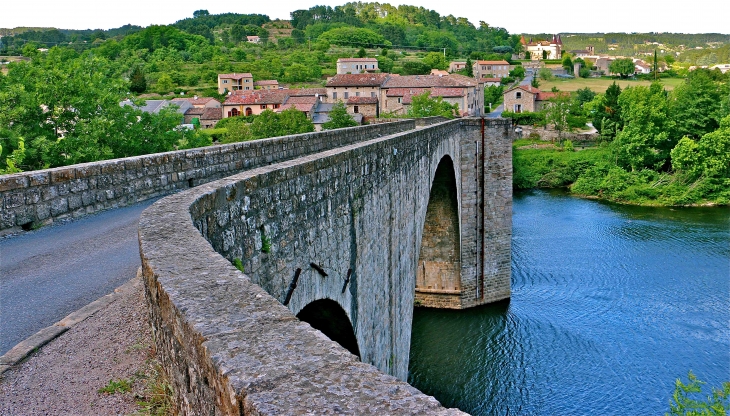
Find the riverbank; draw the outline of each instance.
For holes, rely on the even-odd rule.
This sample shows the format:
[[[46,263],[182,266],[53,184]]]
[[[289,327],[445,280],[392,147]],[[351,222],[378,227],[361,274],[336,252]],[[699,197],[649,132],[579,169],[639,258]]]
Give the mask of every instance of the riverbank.
[[[677,174],[647,170],[628,172],[616,165],[609,147],[605,145],[573,150],[568,146],[551,145],[539,140],[519,140],[514,143],[513,152],[513,187],[518,190],[541,188],[567,188],[572,195],[603,200],[617,203],[644,206],[705,206],[730,205],[730,178],[708,178],[704,177],[694,180],[688,180]]]

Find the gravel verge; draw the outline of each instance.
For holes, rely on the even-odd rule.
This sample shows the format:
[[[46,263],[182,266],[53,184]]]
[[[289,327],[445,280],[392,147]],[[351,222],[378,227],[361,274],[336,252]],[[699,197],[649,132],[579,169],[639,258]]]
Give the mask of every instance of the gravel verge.
[[[32,354],[24,361],[5,372],[0,380],[0,415],[109,415],[134,414],[140,409],[136,402],[144,393],[146,375],[150,370],[153,351],[147,310],[145,306],[141,280],[136,277],[131,289],[123,292],[105,307],[99,310]],[[129,388],[127,392],[100,393],[99,389],[109,386],[111,380],[124,380],[129,382]]]

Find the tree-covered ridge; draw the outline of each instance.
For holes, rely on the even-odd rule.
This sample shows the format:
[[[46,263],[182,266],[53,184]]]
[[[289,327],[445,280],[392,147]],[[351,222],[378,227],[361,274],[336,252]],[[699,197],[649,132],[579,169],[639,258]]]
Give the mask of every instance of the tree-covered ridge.
[[[291,13],[293,28],[306,32],[306,36],[314,39],[329,30],[340,27],[347,26],[369,29],[378,33],[395,47],[408,46],[412,47],[429,48],[433,50],[447,48],[446,53],[454,55],[468,55],[474,52],[493,53],[495,47],[510,47],[509,51],[519,47],[519,37],[509,34],[505,29],[492,27],[481,21],[478,29],[464,17],[442,16],[434,10],[429,10],[423,7],[406,5],[394,6],[387,3],[361,2],[351,2],[341,6],[316,6],[306,10],[296,10]]]

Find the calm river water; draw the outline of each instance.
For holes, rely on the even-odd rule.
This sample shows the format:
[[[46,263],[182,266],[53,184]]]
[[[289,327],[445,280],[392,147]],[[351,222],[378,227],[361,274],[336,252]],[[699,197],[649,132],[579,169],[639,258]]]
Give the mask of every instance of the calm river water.
[[[477,415],[660,415],[668,411],[676,377],[685,380],[690,369],[709,386],[719,387],[722,381],[730,381],[730,210],[726,208],[659,209],[611,205],[570,197],[558,192],[535,191],[514,195],[512,255],[512,297],[509,302],[463,311],[448,311],[417,308],[414,315],[409,382],[446,405]]]

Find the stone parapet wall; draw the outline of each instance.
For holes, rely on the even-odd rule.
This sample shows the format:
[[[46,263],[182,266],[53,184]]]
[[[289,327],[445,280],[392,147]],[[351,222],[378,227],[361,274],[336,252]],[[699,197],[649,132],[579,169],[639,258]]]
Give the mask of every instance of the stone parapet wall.
[[[64,218],[78,217],[102,210],[126,205],[185,189],[239,172],[373,138],[413,129],[416,125],[415,120],[400,120],[391,123],[253,141],[103,161],[50,169],[0,176],[0,235],[26,230]]]
[[[362,142],[243,172],[160,200],[142,214],[139,233],[143,272],[158,351],[173,383],[182,414],[235,414],[274,415],[315,414],[434,415],[463,414],[457,410],[442,408],[437,401],[396,378],[380,372],[377,368],[403,377],[407,367],[414,294],[417,251],[434,171],[444,154],[459,160],[463,122],[453,121],[426,128]],[[296,319],[293,314],[315,299],[330,298],[342,305],[354,326],[364,363],[322,334]],[[280,303],[297,267],[303,270],[288,309]],[[310,261],[318,263],[329,275],[325,277],[309,268]],[[242,259],[245,275],[230,265],[233,259]],[[350,281],[341,292],[347,268],[354,268]]]
[[[545,141],[556,141],[560,138],[562,140],[570,140],[575,144],[593,143],[598,141],[601,136],[597,133],[584,133],[564,132],[560,133],[552,129],[548,129],[543,127],[521,126],[522,130],[521,138],[529,138],[531,134],[539,136],[539,139]]]

